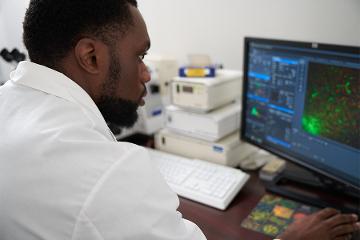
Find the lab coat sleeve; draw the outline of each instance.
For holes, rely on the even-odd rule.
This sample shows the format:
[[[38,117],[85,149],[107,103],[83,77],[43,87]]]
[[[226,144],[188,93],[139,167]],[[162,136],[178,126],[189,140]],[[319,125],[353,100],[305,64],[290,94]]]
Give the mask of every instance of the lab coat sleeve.
[[[182,215],[176,210],[179,204],[179,200],[176,194],[171,190],[163,179],[159,171],[150,160],[147,150],[142,148],[137,147],[131,149],[110,167],[97,182],[86,201],[79,215],[75,228],[73,238],[74,240],[89,239],[120,240],[118,239],[141,240],[202,240],[206,239],[202,232],[194,223],[182,218]]]

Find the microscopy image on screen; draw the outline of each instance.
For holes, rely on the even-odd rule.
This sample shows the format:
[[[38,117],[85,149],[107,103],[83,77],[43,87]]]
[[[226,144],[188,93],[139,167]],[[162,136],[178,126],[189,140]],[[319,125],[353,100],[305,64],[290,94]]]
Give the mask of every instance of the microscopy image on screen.
[[[308,77],[305,104],[302,119],[302,126],[303,130],[312,135],[324,137],[355,148],[360,149],[360,73],[359,69],[316,63],[310,63],[308,70]]]

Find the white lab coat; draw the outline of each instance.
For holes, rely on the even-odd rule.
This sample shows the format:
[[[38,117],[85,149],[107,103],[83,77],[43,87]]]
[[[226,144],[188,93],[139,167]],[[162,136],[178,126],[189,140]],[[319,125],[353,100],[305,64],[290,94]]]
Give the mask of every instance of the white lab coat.
[[[171,191],[150,159],[145,149],[129,143],[120,143],[113,137],[96,105],[85,91],[74,82],[62,74],[51,69],[29,62],[21,62],[11,76],[10,80],[0,88],[0,240],[37,240],[41,239],[52,240],[129,240],[163,240],[200,240],[206,238],[195,224],[182,218],[181,214],[177,211],[179,200],[175,193]]]

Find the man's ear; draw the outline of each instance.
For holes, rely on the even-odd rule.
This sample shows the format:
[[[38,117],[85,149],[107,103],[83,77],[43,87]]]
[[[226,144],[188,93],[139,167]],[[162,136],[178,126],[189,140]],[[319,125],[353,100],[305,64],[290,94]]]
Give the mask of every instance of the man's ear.
[[[77,43],[74,50],[75,52],[75,57],[79,65],[87,72],[93,74],[99,74],[103,69],[105,63],[106,65],[107,53],[107,46],[103,43],[99,41],[93,39],[87,38],[81,38]]]

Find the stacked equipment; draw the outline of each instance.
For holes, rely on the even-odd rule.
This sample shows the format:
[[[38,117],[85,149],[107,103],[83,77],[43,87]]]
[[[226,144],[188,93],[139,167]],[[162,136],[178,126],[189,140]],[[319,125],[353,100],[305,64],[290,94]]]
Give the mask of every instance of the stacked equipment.
[[[236,167],[251,154],[257,151],[258,149],[240,141],[239,133],[241,105],[239,100],[241,96],[241,72],[228,70],[217,70],[216,77],[175,77],[171,83],[171,95],[172,105],[166,107],[165,120],[166,128],[155,134],[155,148],[167,152],[191,158],[199,159],[229,166]]]

